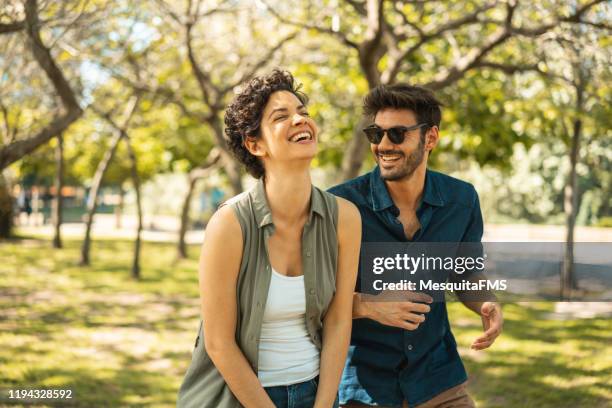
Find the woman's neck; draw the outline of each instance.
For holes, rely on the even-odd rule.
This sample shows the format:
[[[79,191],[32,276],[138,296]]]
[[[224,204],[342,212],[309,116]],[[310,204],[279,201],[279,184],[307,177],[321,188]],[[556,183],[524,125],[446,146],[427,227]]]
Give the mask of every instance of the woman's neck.
[[[309,211],[312,186],[310,174],[310,170],[307,168],[303,170],[289,172],[286,171],[282,173],[269,171],[265,176],[265,190],[268,203],[274,219],[277,221],[290,222],[298,222],[304,219]]]

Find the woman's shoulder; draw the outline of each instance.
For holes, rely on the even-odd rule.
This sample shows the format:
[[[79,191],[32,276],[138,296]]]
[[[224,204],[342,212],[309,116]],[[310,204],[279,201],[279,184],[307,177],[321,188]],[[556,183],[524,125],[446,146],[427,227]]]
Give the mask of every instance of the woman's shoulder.
[[[232,197],[220,204],[219,209],[228,206],[236,206],[244,203],[249,200],[249,196],[250,190],[249,192],[248,190],[243,192]]]
[[[241,235],[241,227],[237,216],[231,205],[221,205],[212,216],[206,226],[206,231],[207,235],[211,234],[225,238],[239,236]]]

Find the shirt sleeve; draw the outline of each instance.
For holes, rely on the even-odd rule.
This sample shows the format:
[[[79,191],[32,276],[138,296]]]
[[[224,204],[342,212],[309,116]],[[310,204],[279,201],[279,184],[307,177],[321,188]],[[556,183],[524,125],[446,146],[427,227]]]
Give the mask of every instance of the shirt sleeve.
[[[472,186],[473,196],[473,203],[467,225],[461,241],[459,244],[459,249],[457,256],[465,259],[470,258],[473,260],[483,257],[484,253],[484,249],[481,241],[483,234],[483,220],[478,195],[475,189]],[[469,279],[476,274],[484,272],[484,268],[477,267],[475,268],[471,268],[459,275],[451,274],[451,280],[456,279]]]
[[[461,242],[481,242],[483,234],[483,221],[482,214],[480,206],[478,194],[472,186],[473,192],[473,203],[471,211],[470,218],[465,231],[462,238]]]

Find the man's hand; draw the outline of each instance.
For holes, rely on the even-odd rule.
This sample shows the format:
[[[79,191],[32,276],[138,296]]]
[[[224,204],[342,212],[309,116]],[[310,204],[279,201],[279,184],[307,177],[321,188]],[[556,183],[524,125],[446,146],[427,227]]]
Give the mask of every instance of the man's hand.
[[[426,303],[430,303],[434,300],[430,296],[420,293],[405,291],[391,294],[385,293],[376,296],[356,294],[358,299],[355,303],[354,308],[354,318],[364,317],[378,322],[384,325],[397,327],[407,330],[416,330],[425,320],[424,314],[430,312],[430,306]]]
[[[483,325],[484,334],[475,340],[471,346],[472,349],[477,350],[482,350],[491,346],[499,335],[501,334],[503,326],[503,317],[501,308],[499,304],[495,302],[484,302],[480,309],[480,313]]]

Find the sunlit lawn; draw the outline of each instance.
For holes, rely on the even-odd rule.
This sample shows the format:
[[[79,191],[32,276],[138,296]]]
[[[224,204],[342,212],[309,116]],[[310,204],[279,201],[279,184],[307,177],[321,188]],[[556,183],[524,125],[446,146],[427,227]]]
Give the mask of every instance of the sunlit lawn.
[[[196,266],[197,248],[192,248],[190,260],[174,263],[175,250],[171,244],[144,243],[142,281],[136,282],[129,278],[132,244],[126,241],[95,241],[91,267],[77,267],[79,245],[78,241],[67,241],[65,250],[52,250],[47,240],[22,239],[0,244],[0,390],[20,388],[69,388],[75,391],[71,405],[63,401],[55,406],[101,407],[106,406],[173,406],[177,390],[189,362],[199,316]],[[489,352],[469,351],[469,345],[480,331],[480,320],[460,305],[453,303],[449,305],[452,325],[471,378],[470,391],[481,407],[608,407],[612,398],[612,324],[609,319],[551,320],[548,315],[554,309],[552,304],[505,305],[506,324],[504,335]]]

